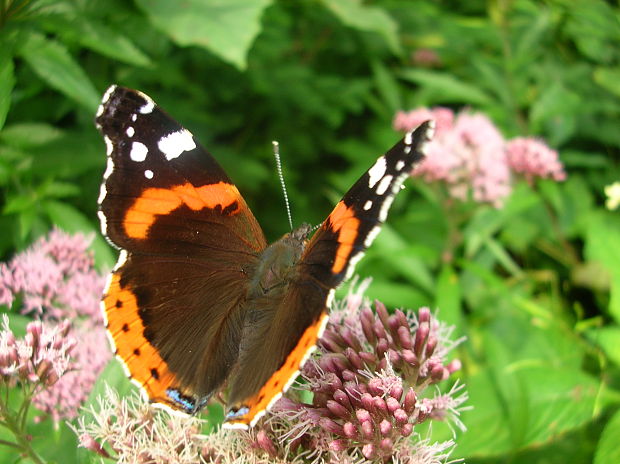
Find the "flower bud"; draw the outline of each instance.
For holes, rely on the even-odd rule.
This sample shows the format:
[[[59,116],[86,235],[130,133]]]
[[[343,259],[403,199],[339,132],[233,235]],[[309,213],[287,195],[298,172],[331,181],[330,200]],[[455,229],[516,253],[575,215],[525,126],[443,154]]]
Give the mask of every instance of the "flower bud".
[[[337,401],[331,400],[327,400],[326,405],[327,409],[335,416],[345,419],[349,418],[351,415],[350,411]]]
[[[384,418],[379,425],[379,429],[381,433],[383,436],[387,436],[392,430],[392,426],[391,422],[385,419]]]
[[[417,395],[413,388],[409,388],[404,400],[404,408],[407,413],[411,414],[414,410],[416,406],[417,399]]]
[[[368,443],[369,444],[365,444],[362,448],[362,453],[365,458],[369,460],[373,460],[376,455],[376,452],[375,445]]]
[[[431,313],[429,308],[427,307],[423,307],[419,309],[418,314],[418,320],[421,325],[424,322],[429,322],[431,319]]]
[[[336,435],[345,436],[344,432],[343,427],[331,419],[326,417],[322,417],[319,424],[321,428],[329,433]]]
[[[271,457],[275,457],[278,455],[277,450],[274,443],[271,439],[267,434],[265,430],[259,430],[256,436],[256,443],[259,449],[266,451]]]
[[[357,428],[354,424],[350,422],[346,422],[343,426],[343,432],[345,436],[349,438],[353,438],[357,436],[358,432]]]

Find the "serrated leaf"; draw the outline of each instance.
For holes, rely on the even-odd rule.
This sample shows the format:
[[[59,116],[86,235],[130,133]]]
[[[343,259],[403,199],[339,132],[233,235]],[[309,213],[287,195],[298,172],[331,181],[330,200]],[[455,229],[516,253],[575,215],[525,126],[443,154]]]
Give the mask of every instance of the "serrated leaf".
[[[10,107],[12,91],[15,83],[14,69],[12,57],[7,50],[0,52],[0,131],[3,127]]]
[[[402,78],[423,86],[425,91],[431,95],[427,97],[432,101],[428,102],[433,104],[442,103],[466,103],[476,105],[492,105],[493,99],[480,89],[467,83],[460,81],[455,77],[446,73],[435,71],[415,69],[408,69],[398,73]]]
[[[23,44],[19,51],[20,56],[24,59],[37,75],[52,87],[83,106],[90,111],[94,113],[99,103],[100,95],[84,71],[71,55],[64,45],[54,40],[48,39],[42,35],[34,32],[27,35]]]
[[[323,4],[333,13],[335,14],[342,23],[348,26],[362,31],[373,32],[383,36],[390,48],[395,54],[400,55],[402,52],[397,33],[398,29],[397,23],[390,17],[384,9],[374,6],[369,6],[365,5],[359,0],[322,0]]]
[[[247,62],[247,54],[254,40],[260,31],[261,27],[260,20],[264,10],[271,4],[273,0],[187,0],[182,3],[159,0],[137,0],[137,3],[149,17],[153,24],[165,33],[178,44],[184,46],[193,45],[204,47],[217,56],[241,69],[245,69]]]

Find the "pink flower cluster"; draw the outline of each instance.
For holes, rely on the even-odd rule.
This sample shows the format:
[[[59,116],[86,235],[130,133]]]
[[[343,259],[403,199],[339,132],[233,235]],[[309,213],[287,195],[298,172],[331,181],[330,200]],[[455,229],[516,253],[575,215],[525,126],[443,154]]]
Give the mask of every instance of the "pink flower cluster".
[[[405,131],[411,130],[424,121],[433,118],[437,125],[436,135],[430,144],[427,158],[416,169],[413,174],[431,181],[444,181],[452,197],[461,200],[466,200],[471,196],[475,202],[487,203],[500,207],[511,192],[514,174],[521,175],[530,183],[535,178],[551,178],[557,181],[564,179],[566,175],[556,151],[552,150],[539,140],[521,137],[506,141],[490,119],[483,114],[463,112],[456,114],[451,110],[446,108],[429,109],[424,108],[408,112],[400,111],[396,114],[393,125],[396,130]]]
[[[70,325],[68,321],[64,321],[54,326],[50,326],[39,321],[30,322],[27,326],[25,335],[23,339],[17,339],[9,326],[8,316],[3,315],[2,329],[0,333],[0,382],[10,387],[25,383],[36,385],[37,390],[52,387],[68,371],[74,367],[71,357],[77,342],[70,334]]]
[[[85,401],[98,375],[111,357],[107,342],[99,305],[105,278],[95,270],[92,254],[88,249],[90,240],[80,234],[71,236],[59,230],[53,230],[47,238],[42,238],[28,249],[17,255],[8,264],[0,263],[0,304],[15,307],[24,313],[30,313],[42,319],[46,325],[60,324],[65,327],[63,320],[69,320],[73,323],[62,332],[75,345],[71,351],[73,359],[73,368],[59,377],[54,383],[39,391],[33,400],[34,405],[56,421],[76,417],[80,405]]]
[[[50,319],[73,318],[85,316],[98,322],[102,320],[99,303],[104,284],[103,280],[93,267],[94,263],[92,255],[88,250],[91,241],[81,234],[69,235],[59,230],[53,230],[47,238],[42,238],[28,249],[14,257],[8,264],[0,263],[0,304],[11,306],[15,297],[19,295],[23,314],[33,312]]]
[[[382,462],[393,459],[403,462],[411,460],[410,438],[416,426],[428,420],[450,418],[461,427],[457,409],[467,396],[453,397],[454,391],[445,395],[434,394],[429,397],[427,388],[445,380],[462,366],[458,360],[447,362],[445,357],[454,345],[446,337],[450,331],[433,318],[428,308],[421,308],[418,313],[397,311],[390,315],[382,303],[375,302],[376,315],[368,305],[353,295],[347,302],[347,310],[335,311],[320,344],[322,348],[321,356],[306,364],[302,374],[306,382],[300,387],[313,393],[312,404],[286,399],[278,403],[272,421],[296,419],[296,424],[288,424],[287,435],[293,439],[289,446],[306,448],[323,457],[333,454],[344,456],[353,461],[363,459]]]
[[[120,462],[215,462],[221,464],[248,462],[257,464],[278,463],[287,464],[329,462],[334,464],[359,462],[429,464],[447,461],[454,446],[454,440],[432,443],[427,435],[423,439],[415,428],[421,423],[436,420],[447,421],[464,430],[458,416],[467,397],[458,383],[444,394],[435,387],[461,367],[459,361],[447,361],[448,352],[461,341],[450,341],[452,329],[438,322],[426,307],[416,313],[399,311],[389,314],[384,305],[375,303],[376,314],[361,295],[363,283],[357,293],[352,293],[332,311],[330,322],[316,354],[304,367],[302,373],[304,381],[299,383],[277,402],[265,419],[248,431],[222,429],[207,435],[199,435],[199,423],[194,417],[179,423],[177,418],[164,411],[154,411],[136,400],[120,399],[110,391],[97,409],[91,408],[91,418],[81,418],[76,431],[83,446],[102,456],[112,456]]]

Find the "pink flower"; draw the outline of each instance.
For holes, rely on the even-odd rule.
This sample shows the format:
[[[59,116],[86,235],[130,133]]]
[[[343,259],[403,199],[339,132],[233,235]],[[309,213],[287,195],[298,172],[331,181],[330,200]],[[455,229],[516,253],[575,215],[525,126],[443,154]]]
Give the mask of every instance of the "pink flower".
[[[62,419],[72,419],[77,417],[79,408],[86,400],[99,375],[111,357],[105,330],[102,326],[93,327],[83,324],[70,332],[76,343],[73,352],[74,368],[59,378],[52,388],[45,389],[34,397],[33,402],[36,408],[48,415],[57,423]]]
[[[541,141],[532,138],[518,137],[508,142],[507,147],[507,155],[509,164],[514,171],[524,176],[528,182],[532,182],[535,177],[546,178],[551,178],[557,181],[562,181],[567,177],[562,164],[558,158],[558,153],[547,146]]]
[[[463,201],[470,199],[480,203],[487,203],[500,208],[512,190],[513,178],[512,173],[524,174],[527,180],[531,181],[534,177],[551,177],[556,180],[564,180],[565,174],[555,152],[533,139],[520,138],[507,142],[489,118],[479,113],[460,112],[456,116],[451,110],[444,108],[427,109],[423,108],[408,112],[397,111],[394,121],[394,129],[406,131],[412,129],[425,120],[434,119],[438,125],[434,139],[430,142],[426,159],[414,170],[413,175],[424,177],[427,181],[444,182],[451,197]]]
[[[77,341],[69,335],[70,327],[68,320],[51,327],[38,321],[32,322],[27,325],[26,334],[23,339],[16,339],[9,326],[8,316],[3,315],[2,329],[0,333],[0,382],[10,386],[18,384],[31,384],[38,390],[52,387],[68,371],[74,367],[71,357]]]
[[[98,376],[111,357],[106,337],[99,305],[105,278],[95,270],[92,254],[88,249],[90,240],[80,234],[71,236],[59,230],[53,230],[47,238],[42,238],[27,250],[17,255],[7,264],[0,264],[0,302],[11,306],[14,301],[22,301],[21,312],[33,313],[42,318],[46,326],[58,325],[72,346],[72,368],[59,373],[53,383],[48,383],[44,389],[39,389],[33,399],[33,404],[56,422],[75,417],[80,406],[88,396]],[[58,320],[72,320],[71,326],[64,322],[59,324]]]
[[[0,303],[11,303],[14,296],[19,293],[23,300],[22,313],[35,312],[49,318],[76,317],[85,316],[99,320],[101,316],[98,303],[103,290],[104,280],[93,268],[94,263],[92,254],[88,249],[90,241],[81,234],[69,235],[59,230],[53,230],[47,238],[42,238],[27,250],[17,255],[8,264],[0,266]]]

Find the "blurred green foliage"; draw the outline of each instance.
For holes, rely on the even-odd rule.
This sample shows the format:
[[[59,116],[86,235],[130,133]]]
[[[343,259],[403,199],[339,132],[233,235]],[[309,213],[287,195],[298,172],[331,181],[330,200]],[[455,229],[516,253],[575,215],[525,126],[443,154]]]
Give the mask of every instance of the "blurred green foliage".
[[[538,135],[559,152],[569,174],[566,182],[519,185],[502,210],[476,204],[448,205],[435,187],[416,181],[396,200],[385,228],[358,268],[359,274],[374,276],[370,294],[393,306],[440,308],[440,318],[457,325],[457,333],[468,338],[459,353],[473,408],[461,416],[470,431],[458,434],[455,455],[470,462],[557,463],[620,462],[616,439],[620,434],[620,216],[603,208],[603,186],[620,179],[620,10],[615,2],[599,0],[438,0],[433,2],[390,0],[190,0],[185,2],[100,0],[0,0],[0,254],[6,259],[55,225],[69,231],[97,232],[96,203],[106,152],[92,121],[102,92],[113,82],[145,91],[201,140],[233,177],[272,241],[288,229],[272,158],[271,139],[280,140],[295,222],[320,222],[355,179],[399,137],[390,127],[395,111],[422,106],[470,107],[488,114],[507,136]],[[47,437],[41,454],[69,463],[84,459],[63,424],[60,431]],[[98,234],[93,245],[101,268],[112,266],[114,254]],[[108,369],[102,378],[118,383],[125,382],[118,369]],[[449,436],[450,430],[433,429],[433,439]]]

